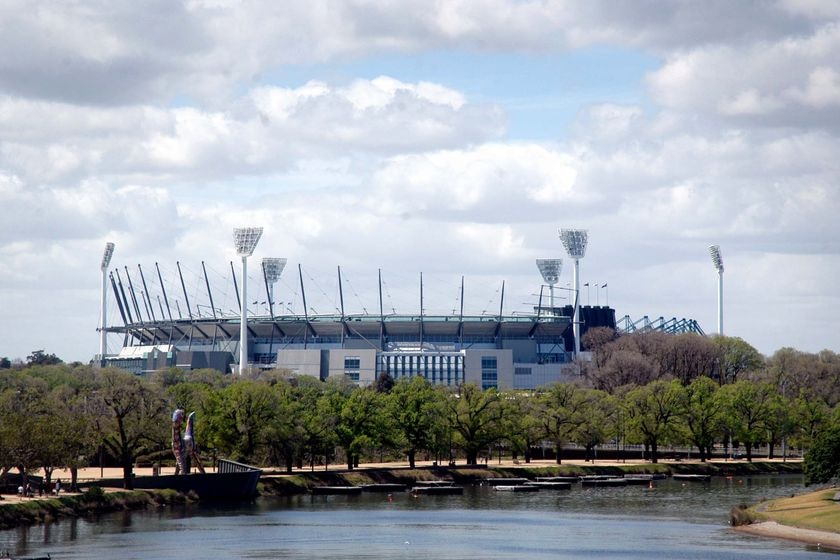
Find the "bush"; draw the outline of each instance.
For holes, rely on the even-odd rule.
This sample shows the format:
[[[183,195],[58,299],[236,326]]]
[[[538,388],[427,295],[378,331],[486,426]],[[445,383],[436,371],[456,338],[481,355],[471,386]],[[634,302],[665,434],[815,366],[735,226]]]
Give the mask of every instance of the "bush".
[[[105,494],[104,490],[98,486],[90,486],[83,494],[85,501],[100,501],[104,498]]]
[[[812,447],[805,455],[803,469],[805,476],[806,484],[820,484],[828,482],[834,478],[840,476],[840,425],[835,425],[820,434],[816,439]]]
[[[734,527],[752,524],[755,520],[755,516],[752,510],[745,504],[733,507],[730,511],[730,525]]]

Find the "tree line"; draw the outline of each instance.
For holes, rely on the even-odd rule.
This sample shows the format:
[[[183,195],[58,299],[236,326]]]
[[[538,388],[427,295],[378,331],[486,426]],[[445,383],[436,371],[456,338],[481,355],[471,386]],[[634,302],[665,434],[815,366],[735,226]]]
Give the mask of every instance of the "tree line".
[[[666,339],[655,333],[621,336],[594,332],[589,342],[594,355],[576,381],[531,391],[484,391],[471,384],[450,388],[432,386],[421,377],[395,381],[383,375],[374,385],[362,389],[346,379],[321,380],[277,370],[232,377],[212,370],[183,371],[172,368],[141,377],[113,368],[100,369],[80,364],[33,364],[6,370],[0,377],[0,466],[3,474],[44,469],[48,483],[55,467],[70,467],[75,485],[77,468],[105,463],[122,466],[125,484],[130,488],[133,465],[138,462],[170,462],[171,413],[176,408],[197,412],[197,440],[207,461],[212,455],[291,471],[295,466],[313,468],[341,461],[351,469],[361,461],[407,459],[413,467],[418,457],[445,463],[457,457],[473,465],[496,450],[529,462],[534,452],[548,448],[559,463],[573,443],[593,458],[598,446],[639,445],[649,461],[658,462],[663,446],[691,446],[704,461],[716,450],[730,453],[734,444],[751,461],[757,447],[766,445],[771,457],[784,445],[806,451],[821,434],[840,425],[838,394],[839,356],[830,352],[808,354],[785,348],[766,360],[740,339],[672,336]]]

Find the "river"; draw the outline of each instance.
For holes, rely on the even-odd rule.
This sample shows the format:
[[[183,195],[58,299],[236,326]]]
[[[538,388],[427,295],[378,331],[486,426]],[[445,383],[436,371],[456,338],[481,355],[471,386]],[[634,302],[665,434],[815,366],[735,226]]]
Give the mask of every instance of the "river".
[[[733,533],[727,525],[730,506],[803,491],[801,477],[785,476],[714,478],[711,483],[656,481],[654,488],[635,486],[612,488],[582,488],[578,485],[567,491],[543,490],[537,493],[498,492],[486,487],[467,488],[463,496],[411,496],[407,493],[328,496],[265,497],[244,504],[195,504],[149,511],[103,515],[95,519],[76,519],[0,532],[0,547],[16,555],[50,554],[54,560],[81,559],[243,559],[310,558],[396,559],[439,558],[453,559],[498,558],[531,558],[710,559],[825,559],[827,554],[803,545]]]

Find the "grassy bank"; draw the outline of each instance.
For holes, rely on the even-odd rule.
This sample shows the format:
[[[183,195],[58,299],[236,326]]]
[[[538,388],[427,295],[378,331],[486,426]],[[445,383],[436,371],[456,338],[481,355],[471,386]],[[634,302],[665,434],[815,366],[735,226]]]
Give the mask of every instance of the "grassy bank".
[[[152,507],[195,501],[195,497],[188,496],[171,490],[103,492],[97,486],[82,494],[70,495],[47,499],[33,499],[16,503],[0,504],[0,530],[18,526],[51,521],[60,518],[81,517],[117,511],[146,509]]]
[[[796,527],[840,533],[840,502],[836,502],[832,499],[839,491],[835,488],[818,491],[791,497],[778,499],[762,503],[754,508],[756,521],[775,521],[781,524]]]
[[[758,462],[748,463],[675,463],[612,465],[581,465],[577,464],[546,466],[532,466],[526,465],[479,468],[461,467],[409,468],[363,468],[352,471],[345,470],[298,472],[292,475],[263,475],[258,489],[262,495],[289,495],[305,493],[315,486],[355,486],[379,483],[396,483],[410,485],[427,480],[450,480],[458,484],[475,484],[486,478],[500,478],[504,477],[529,478],[557,476],[607,475],[620,476],[627,474],[707,474],[717,476],[740,476],[766,474],[801,474],[801,463]]]

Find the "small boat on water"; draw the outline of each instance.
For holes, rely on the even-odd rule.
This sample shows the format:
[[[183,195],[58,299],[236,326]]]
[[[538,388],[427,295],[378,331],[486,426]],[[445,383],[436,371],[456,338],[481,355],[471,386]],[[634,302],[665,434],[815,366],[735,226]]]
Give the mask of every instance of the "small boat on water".
[[[364,492],[376,492],[383,493],[400,492],[405,491],[407,487],[405,484],[393,483],[378,483],[374,484],[361,485],[361,487]]]
[[[626,486],[628,483],[625,478],[586,478],[581,480],[582,486],[587,487],[613,487]]]
[[[551,477],[537,477],[534,479],[538,482],[549,482],[572,483],[576,483],[580,481],[580,476],[553,476]]]
[[[51,560],[51,556],[49,554],[37,556],[28,556],[24,557],[16,556],[9,555],[8,553],[0,553],[0,560]]]

